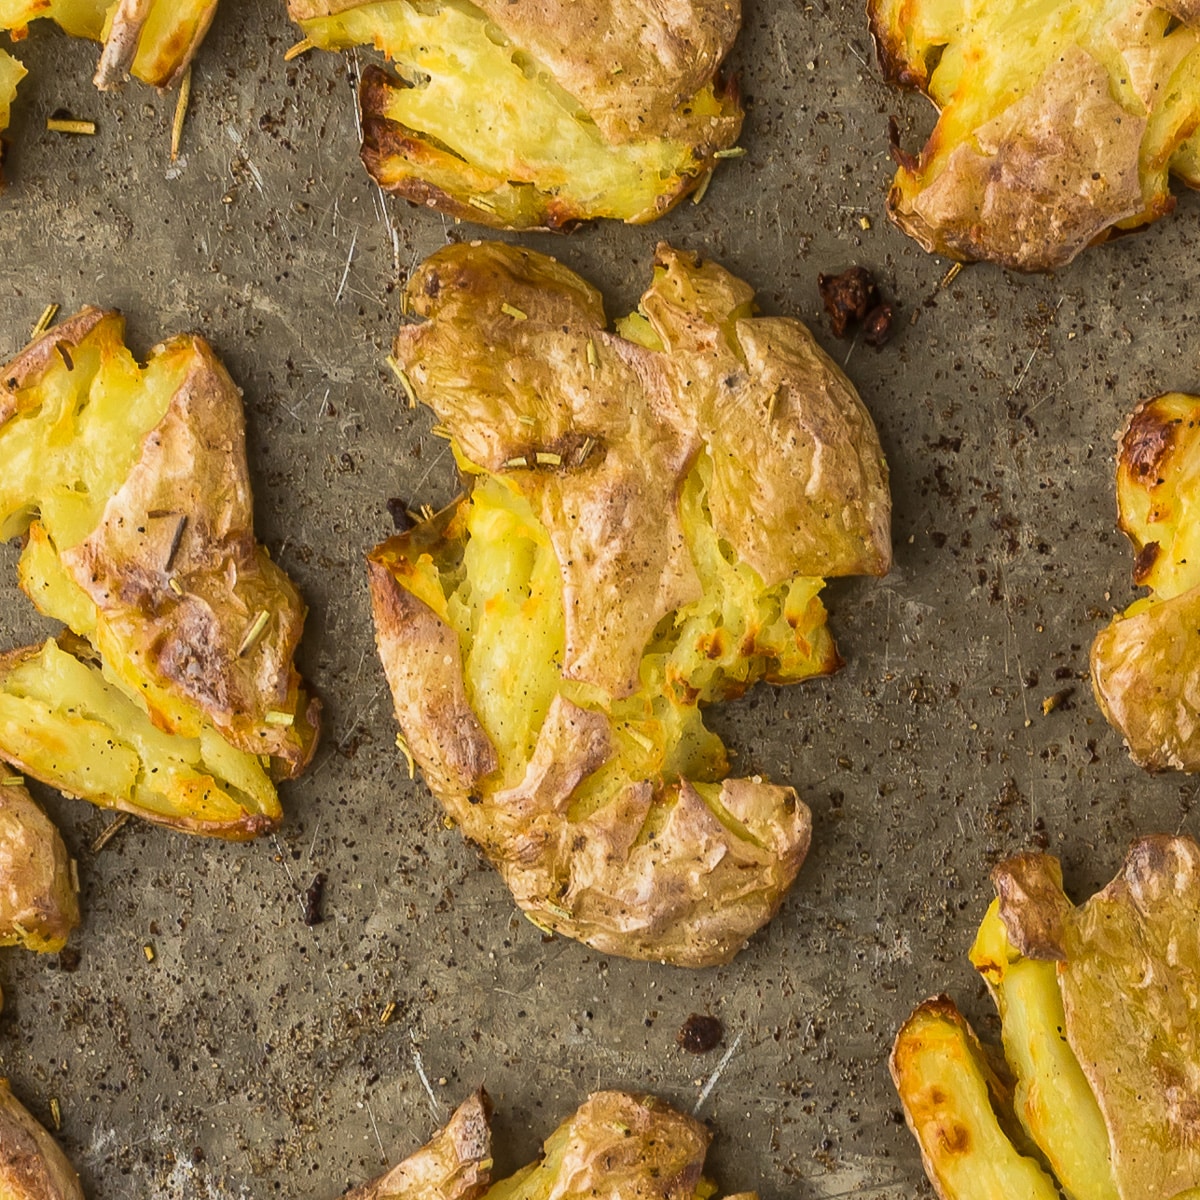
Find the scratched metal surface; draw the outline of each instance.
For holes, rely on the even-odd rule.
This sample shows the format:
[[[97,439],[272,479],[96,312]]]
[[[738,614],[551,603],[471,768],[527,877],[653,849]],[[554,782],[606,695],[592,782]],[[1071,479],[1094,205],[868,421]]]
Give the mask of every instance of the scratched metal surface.
[[[590,1088],[652,1088],[690,1110],[723,1064],[699,1111],[717,1132],[711,1163],[724,1188],[758,1188],[764,1197],[930,1196],[885,1071],[895,1026],[923,995],[950,989],[986,1034],[996,1030],[964,954],[987,899],[989,864],[1041,836],[1080,895],[1109,877],[1132,835],[1159,829],[1200,831],[1187,780],[1141,775],[1099,716],[1084,677],[1089,643],[1108,613],[1131,596],[1129,552],[1113,526],[1112,436],[1138,398],[1169,388],[1200,389],[1195,290],[1200,280],[1200,202],[1184,195],[1174,218],[1049,278],[1023,279],[981,266],[938,291],[947,264],[927,257],[886,223],[887,115],[896,112],[914,144],[931,114],[878,81],[859,4],[751,0],[736,60],[749,101],[745,158],[722,169],[705,199],[649,229],[599,227],[566,239],[529,237],[599,283],[618,313],[637,299],[658,237],[710,254],[758,285],[763,309],[806,318],[852,376],[875,415],[892,466],[897,561],[888,580],[836,583],[827,593],[846,668],[835,678],[783,692],[760,690],[712,718],[748,767],[793,783],[815,811],[815,848],[779,918],[730,968],[690,973],[610,959],[540,933],[517,916],[499,881],[398,765],[361,568],[363,551],[389,531],[388,497],[438,504],[454,491],[451,465],[425,414],[408,412],[382,360],[398,317],[397,283],[422,255],[469,229],[379,198],[357,165],[348,62],[328,55],[282,62],[293,36],[276,3],[225,4],[199,60],[181,162],[165,161],[173,101],[136,86],[105,100],[89,87],[94,49],[41,30],[20,48],[33,73],[20,94],[0,230],[0,353],[18,349],[46,302],[121,306],[137,350],[183,328],[206,332],[245,391],[260,534],[312,605],[302,664],[327,702],[327,737],[309,777],[286,789],[287,824],[276,839],[237,848],[130,825],[97,856],[88,849],[109,816],[41,792],[80,863],[85,911],[77,968],[6,952],[0,1065],[43,1121],[60,1101],[63,1142],[92,1197],[331,1197],[413,1148],[469,1089],[485,1081],[498,1103],[499,1166],[515,1167]],[[832,339],[819,311],[814,276],[856,262],[872,268],[900,309],[895,340],[881,354]],[[5,648],[45,632],[14,586],[12,547],[0,562],[0,610]],[[726,1026],[725,1052],[691,1059],[675,1049],[676,1030],[692,1010],[716,1013]],[[44,132],[45,117],[59,108],[99,122],[96,138],[68,140]],[[318,870],[328,875],[324,924],[305,927],[300,896]],[[1043,717],[1041,700],[1070,685],[1071,702]]]

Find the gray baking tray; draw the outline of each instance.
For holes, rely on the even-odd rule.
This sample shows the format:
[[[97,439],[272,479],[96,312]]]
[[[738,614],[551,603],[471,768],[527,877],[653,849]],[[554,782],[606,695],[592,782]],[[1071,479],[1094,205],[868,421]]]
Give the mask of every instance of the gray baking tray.
[[[138,352],[177,330],[204,331],[245,391],[259,533],[312,606],[301,664],[326,702],[327,733],[310,774],[283,790],[288,820],[279,835],[244,847],[192,839],[131,822],[98,854],[89,848],[113,816],[38,790],[79,861],[85,913],[77,966],[10,950],[2,956],[1,1070],[46,1124],[58,1100],[62,1140],[92,1197],[326,1200],[414,1148],[470,1089],[485,1082],[497,1103],[498,1167],[518,1166],[590,1089],[619,1086],[654,1090],[714,1124],[713,1170],[725,1189],[759,1188],[764,1200],[931,1196],[885,1069],[893,1030],[921,997],[951,990],[986,1037],[996,1026],[965,952],[991,893],[986,872],[1003,853],[1040,844],[1063,858],[1068,885],[1080,897],[1112,876],[1131,837],[1152,830],[1200,832],[1193,781],[1141,773],[1097,711],[1086,676],[1088,645],[1104,621],[1132,598],[1130,551],[1114,527],[1113,436],[1137,400],[1163,390],[1200,389],[1200,197],[1182,195],[1175,216],[1041,279],[973,266],[941,288],[949,263],[927,256],[886,221],[889,113],[914,149],[933,123],[930,107],[881,83],[861,5],[751,0],[734,62],[749,104],[744,158],[724,164],[700,206],[686,203],[659,224],[526,237],[602,287],[616,316],[637,302],[659,238],[713,257],[757,285],[763,310],[804,318],[856,383],[876,419],[892,469],[896,565],[888,579],[835,582],[826,594],[846,668],[837,676],[779,692],[764,686],[711,717],[744,768],[792,783],[815,811],[814,849],[779,917],[729,968],[690,972],[614,959],[542,933],[519,916],[501,882],[405,770],[373,641],[362,554],[391,530],[387,499],[439,505],[457,490],[450,458],[427,413],[410,411],[385,363],[406,271],[445,240],[485,234],[381,197],[358,164],[351,58],[317,54],[284,63],[295,35],[278,0],[225,1],[198,59],[180,162],[167,161],[174,98],[134,84],[106,99],[91,88],[96,48],[39,28],[19,49],[31,71],[19,98],[0,212],[0,355],[18,350],[47,302],[120,306]],[[897,306],[896,337],[881,353],[829,335],[815,277],[855,263],[870,267]],[[12,546],[0,553],[0,625],[5,649],[46,633],[15,586]],[[721,1017],[724,1047],[700,1059],[679,1052],[675,1033],[693,1010]],[[45,119],[60,108],[98,123],[91,139],[46,133]],[[327,874],[323,924],[305,926],[303,895],[317,872]],[[1067,702],[1043,716],[1042,700],[1073,686]]]

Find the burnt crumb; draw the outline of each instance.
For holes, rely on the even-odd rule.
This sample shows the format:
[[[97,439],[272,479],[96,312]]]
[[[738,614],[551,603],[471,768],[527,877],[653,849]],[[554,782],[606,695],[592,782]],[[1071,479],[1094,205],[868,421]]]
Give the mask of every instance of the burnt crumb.
[[[863,325],[863,338],[867,345],[878,349],[889,341],[892,333],[893,309],[890,304],[882,303],[873,308],[865,317]]]
[[[75,973],[79,968],[81,961],[81,952],[74,947],[66,946],[58,954],[58,968],[65,973]]]
[[[304,895],[303,914],[304,924],[310,928],[323,922],[324,918],[322,908],[327,875],[322,872],[315,876]]]
[[[388,512],[393,522],[394,527],[397,532],[407,532],[413,528],[415,523],[408,511],[405,501],[394,497],[389,499],[386,504]]]
[[[845,337],[851,323],[862,321],[880,302],[877,288],[871,273],[864,268],[856,266],[834,276],[818,274],[818,289],[831,321],[832,329],[836,337]]]
[[[1142,584],[1151,572],[1159,556],[1160,546],[1157,541],[1152,541],[1145,544],[1136,554],[1133,572],[1134,583]]]
[[[693,1013],[689,1016],[677,1035],[677,1042],[680,1048],[688,1053],[696,1055],[707,1054],[718,1047],[724,1035],[724,1030],[721,1021],[715,1017]]]
[[[852,327],[861,322],[863,339],[869,345],[877,349],[888,342],[892,333],[894,314],[893,306],[882,299],[871,271],[856,265],[837,275],[818,274],[818,289],[829,316],[833,333],[838,337],[847,337],[853,332]]]

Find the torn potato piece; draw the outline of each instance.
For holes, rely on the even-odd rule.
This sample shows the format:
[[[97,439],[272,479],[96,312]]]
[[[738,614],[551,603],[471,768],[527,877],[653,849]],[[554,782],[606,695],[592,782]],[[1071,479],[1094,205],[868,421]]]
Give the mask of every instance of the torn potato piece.
[[[1065,1017],[1055,962],[1026,957],[1010,943],[997,899],[988,910],[971,951],[971,961],[985,978],[1001,1018],[1004,1053],[1015,1080],[1012,1108],[1023,1129],[1044,1154],[1053,1172],[1069,1196],[1098,1200],[1119,1200],[1112,1172],[1108,1134],[1101,1113],[1077,1059],[1064,1039]],[[1058,860],[1046,859],[1057,870]]]
[[[506,1179],[491,1181],[492,1160],[488,1120],[492,1106],[482,1091],[469,1098],[430,1143],[377,1180],[349,1192],[343,1200],[541,1200],[589,1197],[593,1200],[708,1200],[719,1193],[702,1172],[711,1135],[704,1126],[652,1097],[619,1092],[600,1092],[594,1094],[545,1141],[541,1158]],[[753,1193],[741,1193],[727,1200],[758,1200]]]
[[[793,791],[753,777],[731,780],[725,746],[703,725],[701,706],[738,695],[760,678],[783,684],[830,672],[840,665],[819,597],[824,575],[886,572],[891,558],[886,467],[870,417],[852,388],[797,321],[752,318],[752,291],[727,273],[662,246],[642,310],[609,332],[597,293],[552,259],[506,245],[450,246],[426,262],[409,284],[408,302],[427,321],[401,330],[394,353],[408,387],[436,411],[472,486],[469,496],[371,553],[369,575],[379,645],[406,745],[449,814],[497,865],[522,909],[538,924],[612,953],[696,966],[726,961],[776,912],[808,849],[811,819]]]
[[[602,0],[584,5],[572,0],[516,5],[498,0],[437,0],[430,4],[402,0],[356,3],[339,0],[290,0],[289,10],[310,43],[327,51],[374,44],[394,65],[394,74],[372,65],[363,74],[360,95],[364,165],[381,186],[411,201],[496,228],[557,228],[600,216],[638,223],[658,218],[707,178],[738,136],[743,116],[734,87],[718,81],[717,72],[740,26],[740,3],[727,0],[688,0],[669,6],[638,0]]]
[[[1034,1159],[1019,1152],[1007,1135],[996,1112],[1011,1103],[1007,1089],[989,1065],[976,1036],[949,998],[943,995],[921,1003],[898,1032],[890,1060],[891,1075],[901,1097],[907,1123],[919,1143],[926,1172],[941,1200],[1058,1200],[1059,1194],[1051,1178]]]
[[[13,1096],[5,1079],[0,1078],[0,1195],[7,1200],[85,1200],[77,1175],[62,1151],[46,1131]]]
[[[1200,187],[1200,9],[1174,0],[1047,0],[1017,4],[981,4],[958,0],[869,0],[870,17],[883,70],[892,82],[924,92],[941,111],[936,127],[918,157],[896,149],[899,166],[887,203],[893,220],[927,250],[964,261],[987,260],[1021,271],[1048,270],[1066,264],[1087,246],[1144,225],[1172,211],[1171,174],[1188,187]]]
[[[0,4],[0,30],[10,30],[15,37],[23,37],[32,21],[50,18],[68,34],[101,42],[103,47],[94,83],[102,90],[119,85],[130,75],[157,88],[173,87],[188,66],[208,30],[217,7],[217,0],[7,0]]]
[[[1124,735],[1133,759],[1148,770],[1200,771],[1200,397],[1174,393],[1140,404],[1120,436],[1117,463],[1117,494],[1120,526],[1134,546],[1134,582],[1150,588],[1150,594],[1134,602],[1095,638],[1090,656],[1093,690],[1106,718]]]
[[[257,757],[234,748],[210,726],[204,725],[194,737],[166,732],[152,724],[144,710],[124,690],[108,680],[87,645],[67,638],[0,656],[0,755],[29,775],[62,790],[65,794],[191,833],[244,840],[277,827],[283,816],[275,790]]]
[[[183,336],[159,345],[141,367],[125,347],[120,314],[87,309],[46,333],[0,370],[0,537],[26,536],[19,567],[20,585],[44,614],[62,621],[99,651],[105,684],[124,693],[155,728],[185,740],[223,746],[223,756],[268,764],[274,777],[296,776],[312,757],[319,725],[319,703],[309,695],[293,664],[306,609],[290,581],[255,540],[240,393],[204,341]],[[211,797],[196,790],[194,819],[180,815],[173,800],[154,819],[229,836],[248,836],[275,825],[280,815],[273,788],[255,783],[244,797],[210,810]],[[57,775],[33,772],[73,794],[91,796],[57,756]],[[157,812],[158,803],[101,789],[119,807]],[[26,748],[18,739],[2,749],[16,761],[25,761]]]
[[[31,797],[21,778],[10,773],[0,780],[0,945],[19,945],[38,952],[56,952],[62,949],[80,917],[74,867],[58,830]]]
[[[197,337],[177,337],[154,348],[145,367],[138,365],[123,343],[124,322],[119,314],[87,309],[40,337],[0,372],[0,537],[28,536],[19,568],[21,586],[44,614],[63,621],[100,650],[108,677],[139,698],[158,727],[193,738],[209,723],[237,749],[271,759],[275,774],[290,777],[305,767],[314,749],[319,712],[293,665],[306,610],[292,583],[255,540],[241,395],[207,344]]]
[[[1072,1200],[1192,1200],[1200,1188],[1200,904],[1200,848],[1188,837],[1152,836],[1134,843],[1116,880],[1077,909],[1062,892],[1060,864],[1045,854],[1020,855],[1001,864],[992,875],[1000,896],[985,918],[971,955],[1001,1010],[1005,1053],[1016,1080],[1015,1094],[995,1093],[991,1102],[1001,1120],[1012,1107],[1023,1129],[1012,1128],[1010,1147],[998,1152],[1005,1159],[1027,1134]],[[924,1094],[899,1072],[896,1081],[928,1168],[943,1197],[959,1200],[1028,1193],[981,1190],[978,1184],[1000,1159],[965,1137],[953,1140],[916,1118]],[[942,1186],[929,1163],[957,1140],[961,1186]],[[968,1125],[979,1106],[966,1108],[942,1088],[944,1122]],[[958,1054],[937,1053],[930,1072],[959,1072]],[[897,1057],[908,1035],[908,1025],[897,1040]]]

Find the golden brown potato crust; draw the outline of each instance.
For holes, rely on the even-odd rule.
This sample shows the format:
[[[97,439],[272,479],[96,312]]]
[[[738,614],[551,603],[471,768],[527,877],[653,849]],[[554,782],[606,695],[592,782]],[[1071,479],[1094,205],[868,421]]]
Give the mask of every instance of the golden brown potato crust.
[[[699,747],[710,735],[692,723],[697,704],[730,697],[762,676],[785,683],[839,665],[820,616],[790,615],[788,636],[809,647],[801,664],[759,646],[761,616],[749,620],[742,645],[728,646],[730,620],[700,635],[693,658],[677,654],[665,668],[665,696],[635,701],[636,713],[614,712],[648,686],[646,656],[655,636],[707,596],[688,521],[706,526],[720,568],[766,592],[802,577],[885,572],[891,560],[886,466],[869,415],[850,385],[798,322],[751,316],[752,290],[721,269],[660,245],[655,276],[627,337],[609,330],[597,292],[551,258],[507,245],[449,246],[426,262],[409,283],[408,304],[425,322],[401,328],[394,351],[409,386],[434,409],[463,459],[521,499],[545,537],[561,599],[562,641],[522,647],[518,657],[546,656],[551,695],[519,694],[509,703],[540,713],[526,751],[515,755],[492,740],[474,637],[455,627],[445,605],[473,550],[474,503],[465,500],[373,551],[368,568],[379,647],[407,747],[452,817],[498,866],[520,906],[538,923],[612,953],[696,966],[726,961],[774,914],[806,854],[811,834],[810,815],[793,791],[760,778],[730,780],[727,760]],[[629,754],[628,737],[679,743],[701,765],[692,777],[678,767],[610,775]],[[706,664],[730,655],[756,663],[737,677],[703,679]],[[703,460],[707,473],[701,517],[682,499]],[[642,734],[636,729],[643,702],[655,713]],[[496,595],[503,604],[523,586],[513,581]]]
[[[1087,246],[1156,220],[1174,208],[1168,180],[1172,173],[1187,186],[1200,187],[1195,168],[1200,125],[1200,16],[1192,0],[1157,4],[1134,0],[1116,4],[1087,0],[1062,0],[1052,5],[969,5],[958,0],[869,0],[870,18],[884,74],[894,83],[923,91],[941,110],[938,124],[918,157],[895,149],[899,167],[888,201],[890,216],[927,250],[964,261],[985,260],[1023,271],[1049,270],[1068,263]]]
[[[0,945],[22,944],[30,949],[53,953],[61,949],[80,918],[77,891],[74,882],[71,859],[58,831],[34,801],[27,790],[19,781],[0,782]]]
[[[1151,588],[1151,594],[1133,604],[1096,637],[1090,653],[1093,690],[1106,717],[1124,736],[1133,759],[1148,770],[1200,771],[1200,574],[1195,548],[1200,538],[1200,482],[1190,465],[1200,438],[1200,398],[1177,393],[1160,396],[1139,406],[1118,439],[1117,489],[1120,524],[1135,550],[1134,582]]]
[[[0,1194],[8,1200],[85,1200],[76,1173],[51,1137],[12,1095],[6,1080],[0,1078]]]

